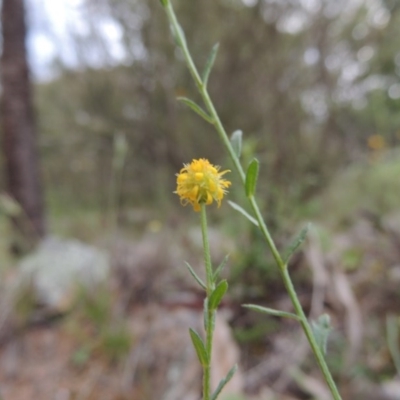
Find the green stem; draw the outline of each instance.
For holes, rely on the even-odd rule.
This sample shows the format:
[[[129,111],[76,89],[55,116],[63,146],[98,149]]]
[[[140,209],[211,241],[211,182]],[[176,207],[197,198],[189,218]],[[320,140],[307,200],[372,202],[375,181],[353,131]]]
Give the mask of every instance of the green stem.
[[[249,199],[263,236],[269,247],[278,266],[286,289],[288,293],[297,316],[300,318],[301,325],[311,347],[318,364],[323,374],[333,396],[335,400],[341,400],[341,397],[325,360],[324,356],[319,347],[316,340],[310,325],[304,312],[292,282],[288,269],[276,247],[274,242],[263,219],[256,201],[253,196]]]
[[[334,400],[341,400],[341,397],[327,365],[324,357],[317,343],[309,323],[305,315],[286,266],[272,238],[261,214],[260,208],[252,195],[249,200],[263,236],[279,268],[286,290],[287,290],[296,313],[300,320],[301,325],[330,390],[333,396]],[[240,177],[243,184],[245,183],[245,173],[238,158],[235,153],[228,136],[205,86],[199,74],[189,51],[170,1],[166,0],[165,8],[170,21],[176,33],[178,43],[182,51],[188,67],[191,74],[201,95],[205,105],[214,123],[215,128],[220,138],[224,144]]]
[[[213,276],[213,272],[212,267],[210,251],[208,235],[207,223],[206,208],[206,204],[201,204],[201,227],[203,243],[203,247],[204,257],[206,272],[206,277],[207,297],[210,296],[215,287]]]
[[[201,203],[201,228],[202,232],[204,256],[206,272],[206,289],[207,301],[205,304],[206,309],[203,311],[207,314],[206,318],[207,322],[205,325],[206,333],[206,352],[208,356],[206,365],[203,368],[203,400],[209,400],[211,395],[211,367],[212,345],[215,322],[215,311],[209,309],[208,301],[211,294],[215,288],[215,284],[213,274],[208,236],[206,209],[206,205]]]
[[[342,400],[339,392],[334,381],[323,354],[315,338],[314,334],[305,314],[299,300],[291,279],[287,268],[284,268],[281,272],[285,287],[291,299],[294,308],[297,315],[300,319],[301,325],[310,345],[319,366],[334,399],[335,400]]]
[[[207,313],[208,323],[206,329],[206,349],[208,356],[208,361],[206,366],[204,366],[203,387],[203,400],[209,400],[211,397],[211,365],[212,353],[213,335],[215,324],[215,320],[216,312],[209,309],[207,309]]]

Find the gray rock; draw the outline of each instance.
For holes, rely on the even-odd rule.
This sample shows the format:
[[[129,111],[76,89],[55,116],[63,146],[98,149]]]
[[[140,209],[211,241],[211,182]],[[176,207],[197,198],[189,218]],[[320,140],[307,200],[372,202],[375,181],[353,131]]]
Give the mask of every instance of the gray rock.
[[[53,237],[45,238],[35,252],[24,258],[19,265],[20,271],[19,285],[31,285],[34,292],[35,300],[41,305],[54,311],[64,311],[69,308],[76,292],[77,286],[86,289],[94,288],[102,283],[107,279],[110,267],[108,257],[105,253],[96,248],[75,240],[65,240]]]

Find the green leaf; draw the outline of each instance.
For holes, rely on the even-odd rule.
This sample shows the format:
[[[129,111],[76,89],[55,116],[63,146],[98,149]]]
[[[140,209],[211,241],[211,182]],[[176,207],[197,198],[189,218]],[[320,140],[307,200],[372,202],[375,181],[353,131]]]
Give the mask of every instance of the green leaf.
[[[251,304],[244,304],[243,307],[251,309],[251,310],[274,316],[288,318],[299,320],[298,316],[292,313],[282,311],[269,308]]]
[[[246,173],[246,177],[245,184],[246,194],[248,197],[252,197],[254,195],[256,187],[258,177],[259,167],[259,163],[257,159],[253,159],[250,163]]]
[[[226,255],[218,267],[215,271],[213,275],[213,278],[215,282],[219,277],[227,262],[229,258],[229,255]]]
[[[166,7],[168,3],[168,0],[160,0],[160,4],[161,3],[163,7]]]
[[[190,328],[189,330],[192,342],[195,349],[200,362],[203,367],[207,365],[208,363],[208,357],[206,349],[204,344],[198,333],[194,330]]]
[[[238,211],[250,221],[258,227],[259,225],[258,221],[248,213],[242,207],[235,203],[229,200],[228,201],[229,205],[234,209],[237,211]]]
[[[186,45],[186,37],[184,32],[181,26],[178,23],[177,28],[177,29],[179,33],[180,37],[182,41],[182,43],[179,43],[179,38],[178,41],[179,45]]]
[[[323,354],[326,354],[327,342],[329,334],[331,330],[330,321],[330,317],[328,314],[324,314],[319,317],[317,321],[313,321],[311,325],[314,336],[320,349]]]
[[[199,106],[196,103],[189,99],[184,97],[178,97],[177,100],[182,102],[188,106],[200,116],[204,119],[211,124],[213,123],[213,119]]]
[[[202,79],[204,86],[207,86],[208,79],[213,66],[216,58],[219,47],[219,43],[216,43],[213,47],[206,63],[205,69],[202,76]]]
[[[212,331],[210,332],[214,332],[215,328],[216,316],[216,311],[212,311],[211,313],[211,317],[209,321],[210,324],[209,329]]]
[[[234,365],[230,370],[225,378],[221,380],[218,386],[213,394],[212,393],[211,400],[216,400],[224,387],[230,381],[234,374],[237,370],[237,365]]]
[[[284,258],[285,260],[285,264],[288,264],[287,263],[291,257],[295,252],[302,244],[305,240],[308,232],[311,225],[309,222],[300,232],[294,239],[287,250]]]
[[[186,41],[185,34],[183,30],[179,24],[178,24],[176,28],[174,27],[176,26],[171,24],[170,27],[170,31],[171,29],[172,36],[177,46],[181,48],[186,45]]]
[[[206,290],[206,285],[204,283],[201,279],[195,272],[188,262],[185,261],[185,263],[190,273],[194,278],[199,285],[205,290]]]
[[[242,137],[243,133],[241,130],[237,130],[232,133],[230,141],[237,158],[240,158],[241,153],[242,149]]]
[[[211,294],[209,298],[209,302],[208,305],[210,310],[216,310],[226,292],[228,288],[228,284],[226,280],[222,280],[217,286]]]

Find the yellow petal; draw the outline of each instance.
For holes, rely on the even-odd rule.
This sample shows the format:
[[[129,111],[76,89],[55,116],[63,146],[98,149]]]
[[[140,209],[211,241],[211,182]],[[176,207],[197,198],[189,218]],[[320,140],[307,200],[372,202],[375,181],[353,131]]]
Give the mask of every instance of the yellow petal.
[[[200,180],[204,179],[204,173],[200,172],[196,172],[195,175],[195,179],[198,181],[202,181]]]
[[[192,189],[188,194],[192,200],[196,200],[198,195],[199,190],[199,186],[197,185],[192,188]]]
[[[188,174],[186,173],[182,173],[178,175],[177,179],[177,183],[181,183],[185,182],[188,178]]]

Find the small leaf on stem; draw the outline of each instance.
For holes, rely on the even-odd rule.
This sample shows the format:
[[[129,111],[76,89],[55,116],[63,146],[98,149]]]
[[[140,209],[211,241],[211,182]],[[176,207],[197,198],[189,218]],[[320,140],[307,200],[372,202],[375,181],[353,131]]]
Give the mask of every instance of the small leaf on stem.
[[[205,120],[211,124],[213,123],[213,119],[199,106],[196,103],[189,99],[185,97],[178,97],[177,100],[182,102],[188,106],[200,116]]]
[[[311,325],[312,325],[312,330],[314,334],[315,338],[320,349],[323,354],[326,354],[328,337],[331,330],[330,320],[330,316],[328,314],[324,314],[319,317],[317,321],[313,321]]]
[[[229,255],[226,255],[218,267],[215,271],[213,275],[213,278],[214,282],[218,279],[227,262],[229,258]]]
[[[249,165],[246,174],[245,185],[246,193],[247,197],[251,197],[254,195],[256,187],[258,177],[259,167],[259,162],[258,160],[254,158]]]
[[[204,86],[207,86],[209,76],[215,61],[219,47],[219,43],[216,43],[213,47],[208,58],[202,77],[202,79]]]
[[[188,269],[190,273],[194,278],[199,285],[205,290],[206,290],[206,286],[202,280],[201,279],[195,272],[188,262],[185,261],[185,264]]]
[[[299,320],[299,317],[295,314],[283,311],[277,310],[270,308],[260,306],[251,304],[242,304],[243,307],[251,309],[251,310],[274,316],[288,318]]]
[[[244,216],[251,222],[258,227],[259,225],[258,221],[254,218],[246,211],[240,206],[236,203],[232,202],[233,201],[228,200],[229,205],[234,209],[239,212]]]
[[[203,367],[207,365],[208,361],[208,357],[206,349],[204,344],[198,333],[194,330],[190,328],[189,330],[192,342],[195,349],[200,362]]]
[[[179,24],[176,27],[176,29],[174,25],[170,25],[170,29],[172,33],[173,38],[175,42],[178,47],[181,47],[186,45],[186,41],[185,34],[183,30]],[[161,0],[165,2],[167,6],[167,1],[165,0]]]
[[[217,286],[211,294],[209,298],[209,300],[208,305],[210,310],[216,310],[226,292],[228,288],[228,284],[226,280],[222,280]]]
[[[238,159],[240,158],[242,147],[242,137],[243,133],[241,130],[237,130],[233,132],[233,133],[230,140],[234,151]]]
[[[213,394],[212,393],[211,400],[216,400],[224,387],[231,379],[236,371],[237,371],[237,365],[234,365],[230,370],[225,378],[221,380],[218,386]]]
[[[287,264],[291,257],[296,251],[303,243],[305,240],[311,225],[309,222],[300,232],[294,239],[287,250],[284,258],[285,262],[285,264]]]

